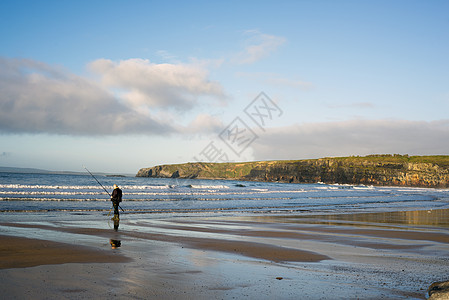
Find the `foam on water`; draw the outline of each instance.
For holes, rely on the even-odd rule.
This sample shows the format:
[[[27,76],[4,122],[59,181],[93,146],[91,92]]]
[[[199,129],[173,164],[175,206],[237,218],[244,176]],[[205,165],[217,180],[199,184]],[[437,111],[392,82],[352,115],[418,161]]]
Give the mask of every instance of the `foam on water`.
[[[113,178],[98,176],[99,181],[111,192],[114,182],[122,188],[124,195],[122,206],[128,213],[163,213],[167,214],[202,213],[310,213],[326,213],[400,210],[444,208],[449,207],[449,191],[445,189],[428,189],[396,187],[379,187],[359,185],[296,184],[213,180],[194,180],[139,178],[133,177]],[[2,173],[0,177],[0,212],[7,212],[83,212],[106,211],[110,209],[109,196],[90,176],[72,175],[22,174]]]

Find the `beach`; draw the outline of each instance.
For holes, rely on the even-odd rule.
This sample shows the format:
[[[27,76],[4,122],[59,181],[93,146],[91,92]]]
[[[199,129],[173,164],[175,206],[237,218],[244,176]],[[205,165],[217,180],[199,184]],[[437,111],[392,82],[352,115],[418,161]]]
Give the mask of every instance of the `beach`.
[[[13,215],[2,218],[0,226],[0,267],[1,293],[4,299],[107,299],[113,297],[124,299],[366,299],[426,299],[426,289],[434,282],[448,280],[449,261],[447,257],[449,237],[449,209],[441,210],[314,215],[289,214],[279,215],[249,215],[185,216],[169,217],[140,214],[122,214],[119,224],[115,224],[105,215],[99,216],[76,214],[64,217],[45,214],[26,214],[19,218]]]

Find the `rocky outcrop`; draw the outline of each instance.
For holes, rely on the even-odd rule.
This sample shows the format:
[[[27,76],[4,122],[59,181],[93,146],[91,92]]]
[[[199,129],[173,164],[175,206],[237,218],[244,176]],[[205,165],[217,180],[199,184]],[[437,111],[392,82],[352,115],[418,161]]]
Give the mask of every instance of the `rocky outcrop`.
[[[186,178],[221,179],[228,179],[299,183],[312,183],[321,182],[325,183],[356,184],[391,186],[436,187],[444,188],[449,187],[449,156],[372,155],[364,157],[348,157],[290,161],[270,161],[239,163],[191,163],[171,165],[164,165],[140,169],[136,176],[141,177]]]
[[[445,281],[443,282],[436,282],[431,285],[428,289],[427,291],[429,295],[429,296],[428,300],[448,300],[449,298],[449,281]]]

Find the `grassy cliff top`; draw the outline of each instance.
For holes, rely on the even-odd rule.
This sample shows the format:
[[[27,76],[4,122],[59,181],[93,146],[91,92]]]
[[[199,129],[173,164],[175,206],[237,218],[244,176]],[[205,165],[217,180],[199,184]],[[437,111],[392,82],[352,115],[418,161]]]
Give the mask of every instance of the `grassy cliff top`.
[[[208,174],[223,178],[240,177],[247,175],[253,169],[257,168],[272,167],[295,164],[308,164],[328,162],[340,165],[352,166],[369,165],[373,167],[378,166],[395,164],[393,165],[420,164],[428,164],[436,166],[443,169],[449,169],[449,155],[416,156],[402,155],[379,154],[378,155],[340,157],[328,157],[316,159],[292,160],[255,161],[251,162],[237,162],[215,163],[193,162],[177,164],[162,165],[149,168],[144,168],[140,170],[138,175],[141,171],[158,168],[162,168],[167,172],[174,172],[181,169],[184,174],[194,173],[201,170],[202,175]]]
[[[384,164],[385,163],[425,163],[437,165],[443,168],[449,168],[449,155],[414,156],[394,154],[372,154],[374,155],[362,156],[336,157],[326,157],[315,159],[287,160],[256,161],[248,162],[237,162],[215,163],[189,162],[190,163],[173,164],[173,166],[181,166],[189,164],[196,165],[194,164],[212,165],[216,167],[221,166],[225,167],[228,166],[241,166],[245,165],[253,167],[259,165],[269,165],[284,164],[304,162],[329,161],[349,163],[355,163],[368,162]]]

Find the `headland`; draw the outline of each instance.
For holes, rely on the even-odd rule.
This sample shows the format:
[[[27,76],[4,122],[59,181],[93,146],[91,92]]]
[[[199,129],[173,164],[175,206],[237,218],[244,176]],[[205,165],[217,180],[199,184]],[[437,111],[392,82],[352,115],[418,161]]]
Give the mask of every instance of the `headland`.
[[[368,156],[337,157],[301,160],[290,160],[268,161],[225,163],[210,163],[198,162],[155,166],[141,169],[137,173],[136,177],[175,178],[220,179],[277,182],[302,183],[353,184],[357,185],[396,186],[439,188],[449,188],[449,156],[442,155],[436,156],[381,155],[370,155]]]

